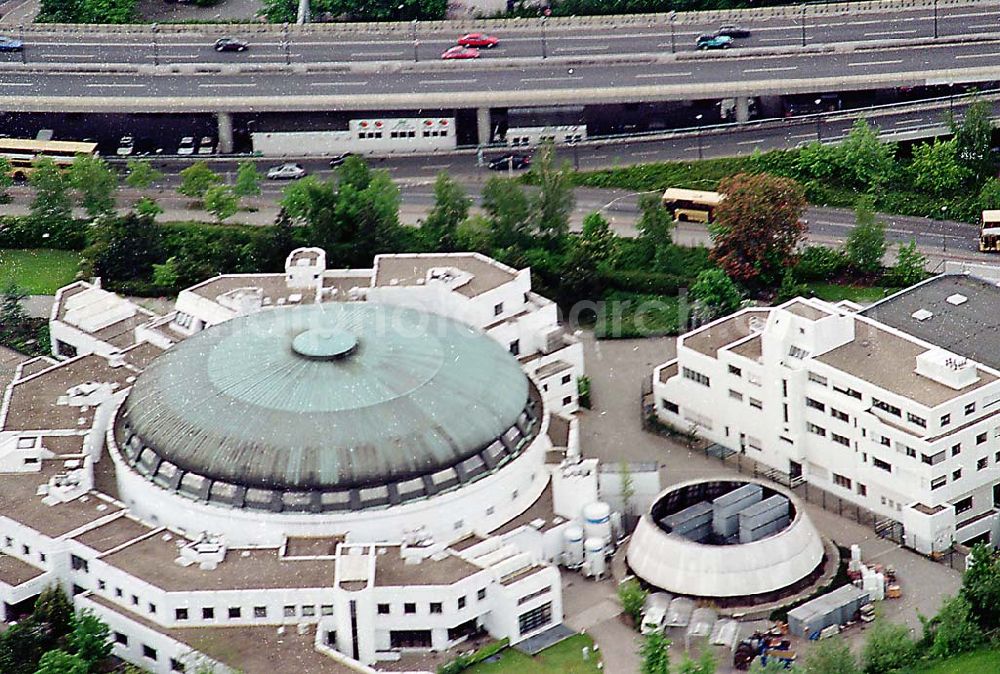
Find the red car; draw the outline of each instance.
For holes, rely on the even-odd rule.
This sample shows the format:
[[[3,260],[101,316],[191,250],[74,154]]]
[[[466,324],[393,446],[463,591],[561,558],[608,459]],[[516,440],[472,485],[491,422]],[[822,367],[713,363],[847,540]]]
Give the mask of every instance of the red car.
[[[499,43],[499,38],[482,33],[471,33],[463,36],[458,39],[457,43],[461,46],[480,48],[492,48]]]
[[[471,59],[478,58],[480,54],[478,49],[458,45],[447,50],[441,55],[441,59],[445,60],[464,59]]]

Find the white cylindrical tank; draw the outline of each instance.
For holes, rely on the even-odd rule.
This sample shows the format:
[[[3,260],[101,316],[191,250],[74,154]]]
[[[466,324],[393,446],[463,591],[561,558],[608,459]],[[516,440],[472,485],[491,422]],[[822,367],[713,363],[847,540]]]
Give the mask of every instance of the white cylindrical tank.
[[[569,568],[578,568],[584,563],[584,531],[581,526],[574,524],[570,524],[564,529],[563,538],[563,551],[562,555],[563,565]]]
[[[583,508],[584,528],[585,534],[587,538],[598,538],[602,540],[605,546],[611,545],[612,539],[611,523],[610,519],[611,511],[610,507],[607,503],[598,501],[589,504]]]
[[[603,539],[596,537],[588,537],[584,542],[584,575],[599,578],[603,576],[605,572],[606,563],[605,554],[605,543]]]

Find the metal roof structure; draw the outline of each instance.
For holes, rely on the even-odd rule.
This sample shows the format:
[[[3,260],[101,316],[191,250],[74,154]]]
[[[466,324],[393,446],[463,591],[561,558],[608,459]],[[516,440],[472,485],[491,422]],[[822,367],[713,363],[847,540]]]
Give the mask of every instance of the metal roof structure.
[[[517,453],[537,431],[540,406],[515,358],[496,341],[454,320],[410,309],[367,303],[338,303],[280,308],[239,317],[192,336],[152,362],[137,379],[116,420],[115,438],[130,466],[159,485],[195,499],[220,502],[234,507],[300,511],[353,510],[396,503],[437,493],[491,472]]]

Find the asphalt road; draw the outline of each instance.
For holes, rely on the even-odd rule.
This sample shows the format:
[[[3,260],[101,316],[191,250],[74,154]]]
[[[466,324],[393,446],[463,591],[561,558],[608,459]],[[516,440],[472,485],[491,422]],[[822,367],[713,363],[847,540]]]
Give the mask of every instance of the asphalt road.
[[[256,63],[285,63],[286,57],[295,63],[389,61],[434,60],[459,37],[417,24],[415,30],[402,33],[389,31],[356,34],[341,25],[311,27],[310,33],[291,32],[287,51],[281,32],[264,36],[239,27],[211,29],[197,27],[180,34],[160,32],[154,41],[151,32],[139,34],[71,34],[32,26],[25,32],[26,60],[33,63],[159,63],[163,64],[251,62]],[[718,22],[677,23],[672,28],[668,22],[655,23],[642,26],[551,27],[542,32],[541,23],[529,28],[511,28],[498,33],[502,43],[494,49],[482,51],[483,60],[551,56],[584,56],[681,51],[693,51],[696,36],[720,29]],[[873,42],[934,36],[934,10],[929,8],[889,9],[885,14],[872,13],[843,16],[811,15],[807,7],[805,22],[805,43]],[[940,37],[983,34],[1000,31],[996,5],[979,5],[938,8],[937,32]],[[802,45],[804,24],[799,16],[788,18],[754,19],[741,24],[752,31],[750,37],[737,39],[734,48]],[[247,53],[216,53],[211,46],[223,31],[251,42]],[[0,62],[21,59],[19,55],[0,55]]]
[[[200,72],[149,75],[51,72],[5,72],[0,80],[0,94],[15,110],[20,97],[40,97],[64,100],[70,111],[79,101],[102,103],[124,99],[148,109],[171,110],[172,101],[187,99],[211,108],[247,109],[280,99],[283,109],[315,106],[319,100],[332,104],[372,106],[392,95],[412,105],[458,95],[450,105],[465,107],[555,101],[560,96],[572,101],[629,99],[644,100],[724,97],[736,87],[752,93],[776,93],[794,87],[818,90],[884,87],[875,78],[898,85],[1000,79],[1000,41],[865,50],[859,52],[715,58],[618,63],[592,63],[570,67],[539,61],[534,67],[494,68],[485,63],[452,62],[420,65],[416,71],[387,68],[379,72],[250,72],[246,73]]]

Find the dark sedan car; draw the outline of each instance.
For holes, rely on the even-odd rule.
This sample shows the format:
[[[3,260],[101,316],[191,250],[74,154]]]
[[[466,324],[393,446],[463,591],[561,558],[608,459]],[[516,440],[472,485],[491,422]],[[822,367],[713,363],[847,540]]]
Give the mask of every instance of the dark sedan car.
[[[488,165],[491,170],[520,170],[530,168],[531,162],[531,156],[515,154],[509,154],[490,160]]]
[[[229,51],[233,51],[240,52],[244,51],[248,48],[248,44],[244,41],[239,40],[231,37],[223,37],[216,41],[213,48],[218,52]]]
[[[742,26],[734,24],[728,24],[723,26],[715,33],[718,35],[734,38],[748,38],[751,34],[750,30]]]
[[[353,152],[345,152],[341,154],[336,156],[335,156],[329,161],[329,165],[332,169],[343,165],[347,158],[353,156]]]
[[[19,52],[23,50],[23,44],[21,41],[11,38],[0,36],[0,52]]]

